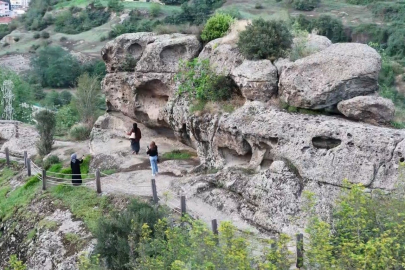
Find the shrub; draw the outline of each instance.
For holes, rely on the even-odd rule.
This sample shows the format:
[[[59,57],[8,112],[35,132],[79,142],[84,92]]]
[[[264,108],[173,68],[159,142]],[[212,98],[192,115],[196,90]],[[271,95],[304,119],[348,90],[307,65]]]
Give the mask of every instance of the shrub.
[[[63,37],[60,38],[60,42],[66,42],[68,39],[67,38],[63,36]]]
[[[60,93],[60,97],[61,105],[66,105],[70,104],[72,98],[72,94],[69,91],[65,90]]]
[[[293,5],[296,10],[307,11],[311,11],[315,9],[319,5],[320,1],[321,0],[294,0]]]
[[[62,107],[57,111],[56,116],[56,122],[57,122],[56,126],[56,130],[58,134],[62,135],[66,135],[66,134],[71,127],[78,122],[79,122],[79,118],[78,111],[74,108],[71,106],[67,105]]]
[[[96,232],[94,234],[98,241],[96,245],[95,252],[105,258],[108,268],[117,270],[134,269],[129,266],[130,261],[135,261],[140,254],[130,246],[129,239],[135,243],[139,242],[141,238],[142,228],[145,224],[153,228],[156,223],[165,216],[165,214],[161,207],[153,207],[150,205],[133,199],[124,211],[113,213],[109,219],[104,218],[99,220]]]
[[[36,121],[36,127],[40,135],[40,139],[37,143],[37,148],[38,152],[41,156],[45,156],[51,152],[53,143],[54,143],[53,138],[56,124],[55,115],[53,112],[47,110],[43,110],[35,114],[34,118]]]
[[[48,32],[44,31],[41,33],[41,37],[44,39],[47,39],[51,36],[50,35]]]
[[[398,28],[391,34],[389,38],[387,43],[387,47],[386,51],[388,55],[395,57],[400,59],[405,57],[405,38],[404,40],[405,33],[405,29],[401,28]]]
[[[284,56],[286,51],[291,48],[292,42],[292,35],[284,22],[278,21],[266,21],[262,19],[252,21],[254,22],[248,25],[245,31],[241,32],[239,37],[238,46],[242,54],[249,59],[272,59]]]
[[[255,5],[255,9],[263,9],[263,5],[260,3],[256,3]]]
[[[55,164],[59,164],[60,162],[60,161],[59,157],[55,155],[53,155],[49,156],[43,163],[43,166],[45,170],[48,170],[51,166]]]
[[[312,20],[311,27],[312,29],[316,29],[319,35],[322,35],[328,37],[333,43],[338,42],[347,41],[347,37],[345,33],[343,23],[339,20],[327,15],[321,15],[320,17],[313,21]]]
[[[74,105],[78,112],[80,118],[82,122],[89,126],[90,126],[94,123],[97,116],[98,106],[98,101],[100,96],[101,90],[100,82],[97,77],[93,77],[86,73],[79,77],[78,82],[78,86],[76,96],[74,100]]]
[[[39,39],[41,36],[41,34],[37,32],[37,34],[36,32],[33,36],[34,39]]]
[[[153,17],[158,17],[160,15],[161,11],[161,5],[156,3],[153,3],[150,8],[150,15]]]
[[[71,128],[69,134],[70,138],[77,141],[81,141],[86,140],[89,138],[91,130],[88,126],[81,124],[77,125],[76,125]]]
[[[195,25],[199,25],[204,23],[212,13],[215,10],[221,6],[225,2],[222,0],[196,0],[187,2],[181,5],[182,10],[181,12],[165,18],[165,22],[169,24],[180,24],[189,23]]]
[[[231,80],[224,76],[218,75],[210,69],[209,59],[200,61],[198,58],[188,62],[181,62],[178,74],[175,76],[175,80],[180,83],[178,91],[179,94],[188,93],[191,97],[199,100],[212,101],[225,100],[231,98],[233,87]]]
[[[120,0],[109,0],[107,6],[110,11],[116,12],[120,12],[124,10],[124,6],[121,2]]]
[[[184,3],[185,2],[187,2],[187,0],[164,0],[160,1],[168,5],[180,5]]]
[[[229,29],[233,21],[233,18],[229,15],[224,14],[220,13],[217,13],[208,20],[201,35],[202,40],[207,42],[221,37],[225,35]]]

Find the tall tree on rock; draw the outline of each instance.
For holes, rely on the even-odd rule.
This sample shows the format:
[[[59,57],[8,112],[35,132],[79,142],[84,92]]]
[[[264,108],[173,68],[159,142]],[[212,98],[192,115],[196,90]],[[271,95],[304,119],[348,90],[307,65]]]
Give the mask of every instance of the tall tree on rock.
[[[55,131],[56,122],[55,115],[54,113],[48,110],[43,110],[39,112],[35,115],[35,119],[37,123],[36,126],[40,136],[40,140],[37,144],[37,148],[38,152],[41,156],[45,156],[51,152],[53,143],[54,143],[53,139]]]

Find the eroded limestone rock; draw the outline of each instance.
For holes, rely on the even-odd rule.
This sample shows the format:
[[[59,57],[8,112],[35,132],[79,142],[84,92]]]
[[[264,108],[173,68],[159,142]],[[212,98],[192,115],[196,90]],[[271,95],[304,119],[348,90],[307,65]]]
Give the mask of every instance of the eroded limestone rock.
[[[316,109],[327,108],[345,100],[361,95],[365,95],[375,92],[378,88],[378,77],[381,66],[381,57],[375,50],[368,46],[363,44],[349,43],[341,43],[339,44],[334,44],[323,50],[317,53],[298,60],[284,69],[280,76],[279,87],[280,98],[292,106],[301,108]]]
[[[373,124],[388,123],[392,121],[394,117],[395,113],[395,106],[391,100],[384,98],[376,96],[360,96],[347,100],[343,101],[338,104],[338,110],[347,117],[353,119]]]

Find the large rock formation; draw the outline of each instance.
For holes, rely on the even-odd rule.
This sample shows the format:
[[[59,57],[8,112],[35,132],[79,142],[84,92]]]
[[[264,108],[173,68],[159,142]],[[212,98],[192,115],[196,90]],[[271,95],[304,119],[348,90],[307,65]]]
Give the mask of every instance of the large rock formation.
[[[344,115],[349,118],[370,123],[375,124],[385,124],[390,122],[393,120],[395,112],[395,108],[394,104],[391,100],[376,96],[360,96],[347,100],[343,101],[338,104],[338,110]]]
[[[298,60],[284,69],[280,76],[279,86],[280,98],[292,106],[301,108],[316,109],[328,108],[335,105],[341,101],[361,95],[365,95],[375,92],[378,88],[378,77],[381,66],[381,58],[375,50],[365,44],[345,43],[332,45],[326,49],[302,59]]]

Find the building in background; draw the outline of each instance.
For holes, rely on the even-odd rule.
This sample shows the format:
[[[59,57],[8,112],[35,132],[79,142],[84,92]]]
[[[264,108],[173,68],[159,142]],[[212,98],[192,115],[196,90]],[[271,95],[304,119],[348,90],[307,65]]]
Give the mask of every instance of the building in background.
[[[9,17],[10,15],[10,7],[8,2],[0,1],[0,17]]]
[[[29,4],[31,0],[11,0],[11,8],[13,9],[24,8],[28,8]]]

